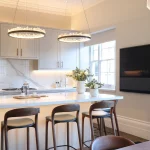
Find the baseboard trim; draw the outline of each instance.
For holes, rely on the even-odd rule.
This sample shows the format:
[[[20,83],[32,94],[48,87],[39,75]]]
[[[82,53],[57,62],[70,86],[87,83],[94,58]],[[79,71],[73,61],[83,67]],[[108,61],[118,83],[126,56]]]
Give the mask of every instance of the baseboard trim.
[[[117,116],[119,125],[120,131],[122,131],[126,133],[134,135],[145,139],[150,140],[150,122],[147,122],[135,119],[122,116],[119,115]],[[105,122],[107,127],[111,127],[111,124],[110,119],[106,119]]]

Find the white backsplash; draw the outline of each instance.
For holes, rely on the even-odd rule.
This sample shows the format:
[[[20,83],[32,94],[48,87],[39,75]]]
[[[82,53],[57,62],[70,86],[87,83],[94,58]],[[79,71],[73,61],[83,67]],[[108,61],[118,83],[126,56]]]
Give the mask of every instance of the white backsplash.
[[[71,87],[75,85],[75,84],[72,79],[68,78],[66,78],[66,74],[71,72],[67,71],[61,71],[55,70],[57,71],[52,70],[46,71],[34,71],[33,68],[33,61],[28,60],[24,60],[6,59],[0,59],[0,89],[5,88],[13,88],[11,87],[19,88],[23,85],[24,81],[25,81],[29,82],[30,86],[30,87],[41,88],[54,88],[55,86],[55,82],[59,82],[61,79],[62,83],[62,86],[65,87],[65,83],[67,83],[67,87]]]

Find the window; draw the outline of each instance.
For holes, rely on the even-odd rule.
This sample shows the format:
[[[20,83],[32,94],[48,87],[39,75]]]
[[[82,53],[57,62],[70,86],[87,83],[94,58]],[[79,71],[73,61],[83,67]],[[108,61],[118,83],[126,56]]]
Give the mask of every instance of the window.
[[[115,89],[115,57],[116,41],[111,41],[109,42],[108,42],[91,46],[90,47],[90,66],[91,72],[93,73],[95,80],[96,78],[99,82],[104,83],[104,87],[102,88]]]

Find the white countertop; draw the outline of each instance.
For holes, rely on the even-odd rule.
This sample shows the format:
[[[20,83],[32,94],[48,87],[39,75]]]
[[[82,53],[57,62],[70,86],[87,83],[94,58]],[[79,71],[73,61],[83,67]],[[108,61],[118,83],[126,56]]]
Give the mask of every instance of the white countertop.
[[[106,94],[100,94],[96,97],[92,97],[91,98],[90,93],[86,92],[85,94],[78,94],[75,92],[68,92],[64,93],[57,93],[43,94],[49,96],[47,97],[37,98],[33,99],[14,99],[13,96],[0,96],[0,108],[12,108],[29,107],[39,106],[54,105],[59,105],[73,103],[91,102],[97,101],[108,100],[122,100],[123,98],[123,96],[110,95]]]
[[[68,92],[76,92],[76,88],[70,87],[63,87],[59,88],[43,88],[35,90],[31,90],[29,91],[31,95],[33,92],[40,93],[38,94],[43,93],[53,93]],[[17,90],[9,91],[0,90],[0,95],[16,95],[21,94],[21,90]]]

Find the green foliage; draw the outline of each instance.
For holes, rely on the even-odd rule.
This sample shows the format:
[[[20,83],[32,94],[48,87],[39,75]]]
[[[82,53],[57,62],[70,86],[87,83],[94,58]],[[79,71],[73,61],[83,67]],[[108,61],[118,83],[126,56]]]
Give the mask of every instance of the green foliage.
[[[87,83],[86,82],[86,87],[90,87],[88,88],[93,89],[101,88],[104,84],[100,83],[98,83],[98,81],[94,79],[93,80]]]
[[[80,69],[76,67],[76,69],[72,71],[72,74],[69,74],[66,76],[71,77],[75,80],[78,81],[84,81],[89,80],[87,79],[91,76],[94,76],[90,74],[90,70],[89,69],[83,70]]]

